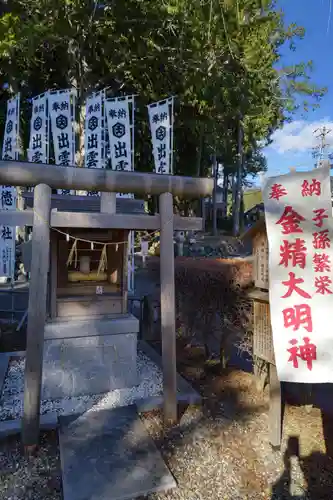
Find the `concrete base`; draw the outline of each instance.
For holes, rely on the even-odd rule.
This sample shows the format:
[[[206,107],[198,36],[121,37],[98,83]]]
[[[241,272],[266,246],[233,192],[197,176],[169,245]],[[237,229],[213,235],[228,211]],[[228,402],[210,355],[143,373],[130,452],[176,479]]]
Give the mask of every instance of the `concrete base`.
[[[45,330],[43,371],[43,391],[42,398],[47,399],[54,399],[104,393],[117,389],[132,387],[138,384],[137,371],[137,333],[139,329],[139,322],[133,315],[119,315],[115,317],[109,316],[94,320],[52,321],[46,325]]]
[[[44,331],[44,340],[49,340],[75,338],[86,337],[133,333],[137,334],[139,331],[139,320],[131,314],[117,314],[113,315],[107,315],[95,318],[77,317],[74,319],[68,320],[68,318],[60,318],[56,320],[47,322]]]

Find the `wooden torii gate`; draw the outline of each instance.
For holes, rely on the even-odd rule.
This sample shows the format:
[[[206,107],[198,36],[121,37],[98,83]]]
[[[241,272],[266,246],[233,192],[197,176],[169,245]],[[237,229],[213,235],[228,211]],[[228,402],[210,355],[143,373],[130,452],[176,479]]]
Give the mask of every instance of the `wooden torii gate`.
[[[44,331],[46,316],[47,283],[49,268],[50,238],[50,228],[91,228],[141,230],[160,230],[161,325],[163,373],[164,416],[167,421],[177,421],[176,348],[175,315],[175,292],[173,236],[174,230],[202,230],[203,222],[201,218],[174,216],[173,211],[173,195],[195,199],[212,195],[213,179],[188,177],[132,172],[122,172],[100,169],[88,169],[12,161],[0,161],[0,185],[8,185],[24,187],[34,186],[34,210],[0,211],[0,225],[17,226],[33,225],[31,275],[29,294],[25,379],[24,410],[22,425],[23,445],[34,446],[38,443],[42,376]],[[51,211],[51,197],[52,189],[59,189],[101,191],[101,209],[100,213],[61,212]],[[117,192],[159,196],[160,214],[152,215],[115,214],[115,196]]]

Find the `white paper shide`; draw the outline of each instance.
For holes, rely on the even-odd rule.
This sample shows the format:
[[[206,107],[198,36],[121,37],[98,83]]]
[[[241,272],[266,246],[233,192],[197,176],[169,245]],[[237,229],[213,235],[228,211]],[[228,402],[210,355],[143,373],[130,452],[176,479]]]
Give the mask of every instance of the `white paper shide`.
[[[55,160],[55,164],[63,166],[75,165],[75,144],[74,121],[74,114],[75,104],[74,106],[75,95],[73,90],[59,90],[61,91],[50,92],[48,96],[49,110],[52,134]],[[61,194],[69,194],[70,190],[61,190]]]
[[[288,382],[317,383],[333,382],[333,329],[328,319],[333,307],[333,288],[332,215],[330,181],[330,168],[325,166],[308,172],[297,172],[267,179],[263,186],[263,193],[267,231],[269,244],[269,289],[271,320],[276,364],[279,380]]]
[[[2,157],[3,160],[15,160],[19,158],[19,123],[20,101],[20,96],[18,93],[14,98],[7,101],[7,110],[4,136],[3,140]],[[0,276],[11,278],[14,276],[15,259],[15,227],[4,226],[0,226]],[[12,186],[0,186],[0,195],[1,197],[0,210],[16,210],[16,188]]]
[[[148,111],[149,119],[152,141],[154,161],[155,165],[155,172],[162,174],[168,174],[172,173],[172,139],[173,115],[172,117],[173,109],[173,98],[169,98],[169,99],[148,105]]]

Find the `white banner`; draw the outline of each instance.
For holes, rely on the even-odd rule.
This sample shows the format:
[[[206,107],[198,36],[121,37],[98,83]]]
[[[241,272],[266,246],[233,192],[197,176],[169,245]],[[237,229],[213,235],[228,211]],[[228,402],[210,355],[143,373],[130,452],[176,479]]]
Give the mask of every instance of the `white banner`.
[[[15,97],[7,102],[7,111],[4,135],[3,139],[2,156],[2,160],[15,160],[19,159],[19,126],[20,104],[20,96],[18,93]],[[15,239],[16,231],[15,227],[4,226],[0,226],[0,276],[3,277],[13,278],[15,267]],[[0,210],[16,210],[16,188],[11,186],[0,186],[0,193],[1,197]]]
[[[86,101],[85,118],[85,133],[84,150],[85,148],[84,163],[85,167],[90,168],[104,168],[104,145],[102,140],[103,124],[103,100],[104,92],[100,91],[89,96]],[[87,195],[96,195],[99,193],[92,191],[88,191]]]
[[[134,96],[129,97],[125,97],[106,99],[105,102],[105,111],[107,119],[108,131],[110,150],[111,166],[112,170],[125,171],[131,171],[134,169],[133,154],[133,143],[132,124],[134,113],[133,104]],[[132,103],[132,113],[130,114],[129,103]]]
[[[49,128],[47,94],[45,93],[32,99],[32,113],[30,125],[30,137],[28,153],[28,161],[35,163],[49,163]]]
[[[16,228],[8,226],[0,226],[0,276],[10,278],[14,277],[15,263],[15,244]],[[0,190],[1,198],[0,210],[16,210],[16,188],[9,186],[1,186]]]
[[[2,153],[2,160],[17,160],[19,156],[19,125],[20,103],[20,94],[18,93],[15,97],[7,101],[7,111],[5,127],[3,140]]]
[[[48,95],[49,112],[50,116],[53,141],[55,161],[55,164],[65,166],[75,165],[75,132],[74,128],[75,120],[75,104],[76,94],[75,90],[61,90],[57,91],[50,91]],[[66,190],[60,190],[60,194],[74,194],[74,191]]]
[[[296,172],[286,175],[265,179],[263,185],[263,195],[269,247],[269,296],[274,348],[278,376],[281,381],[308,383],[326,383],[333,382],[333,331],[329,319],[333,306],[333,254],[331,245],[332,239],[332,210],[330,180],[330,170],[327,166],[307,172]]]
[[[148,105],[148,112],[152,139],[153,153],[156,173],[167,174],[173,174],[173,168],[173,105],[174,99],[172,96],[171,98]]]
[[[109,144],[109,151],[111,162],[111,166],[112,170],[125,171],[134,171],[134,96],[127,96],[125,97],[111,98],[105,100],[105,111],[108,130]],[[128,239],[128,292],[134,293],[134,232],[130,231]],[[133,198],[132,193],[117,193],[117,198]]]

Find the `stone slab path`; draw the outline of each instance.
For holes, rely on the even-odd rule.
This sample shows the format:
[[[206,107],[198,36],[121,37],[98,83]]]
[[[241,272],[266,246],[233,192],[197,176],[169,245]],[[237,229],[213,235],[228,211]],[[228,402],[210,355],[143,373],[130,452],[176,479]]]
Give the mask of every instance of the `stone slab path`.
[[[60,417],[59,437],[63,485],[64,500],[121,500],[134,499],[139,496],[162,490],[167,490],[176,487],[176,483],[139,416],[135,405],[109,410],[103,410],[96,412],[87,412],[80,416],[72,416]]]

